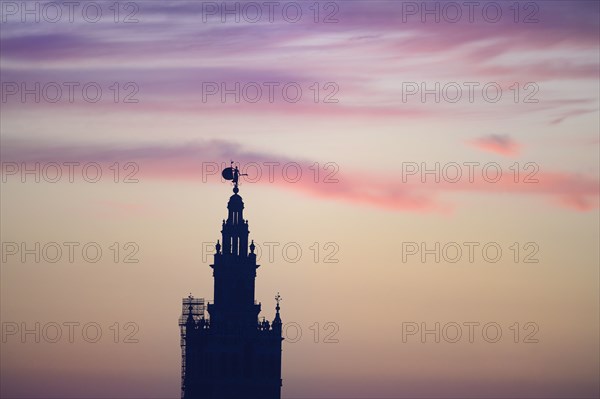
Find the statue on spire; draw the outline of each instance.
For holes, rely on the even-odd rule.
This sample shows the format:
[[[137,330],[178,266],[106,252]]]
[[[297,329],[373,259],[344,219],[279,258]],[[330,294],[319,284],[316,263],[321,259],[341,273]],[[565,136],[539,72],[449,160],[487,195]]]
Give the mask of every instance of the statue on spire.
[[[238,184],[239,180],[239,176],[247,176],[247,174],[241,174],[237,165],[234,168],[234,161],[231,161],[231,166],[227,168],[225,168],[222,172],[222,177],[227,180],[231,180],[232,181],[234,185],[233,191],[236,195],[239,191]]]

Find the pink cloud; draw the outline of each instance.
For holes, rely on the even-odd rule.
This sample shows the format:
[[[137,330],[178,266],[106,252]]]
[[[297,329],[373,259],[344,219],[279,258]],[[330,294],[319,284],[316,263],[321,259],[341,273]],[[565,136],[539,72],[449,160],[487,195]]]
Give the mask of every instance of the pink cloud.
[[[215,141],[168,147],[153,146],[112,148],[108,147],[48,146],[42,149],[37,143],[9,142],[5,140],[2,147],[3,166],[8,162],[82,162],[96,162],[108,166],[116,162],[124,163],[133,162],[139,164],[139,180],[148,179],[191,181],[205,183],[221,183],[220,170],[228,159],[233,159],[252,172],[251,163],[259,164],[263,174],[262,178],[248,177],[258,182],[245,181],[241,184],[269,184],[278,189],[295,191],[312,197],[336,200],[358,205],[366,205],[387,210],[413,212],[448,212],[455,206],[444,200],[444,195],[457,192],[466,192],[494,194],[498,193],[545,198],[570,210],[587,211],[598,208],[599,183],[597,178],[558,172],[521,173],[516,182],[514,172],[500,169],[502,179],[492,182],[483,176],[479,169],[472,180],[465,176],[459,181],[453,182],[443,178],[436,182],[434,177],[430,176],[426,179],[416,174],[402,181],[399,171],[388,173],[396,179],[382,178],[380,172],[349,171],[342,168],[326,183],[324,174],[315,182],[310,168],[315,162],[278,155],[245,150],[240,146],[231,142]],[[297,181],[293,177],[283,178],[283,165],[297,165],[305,175]],[[278,162],[277,177],[269,180],[267,162]],[[134,206],[134,211],[144,211]],[[124,205],[119,204],[116,208],[122,209]]]
[[[521,146],[507,135],[490,135],[470,141],[471,145],[482,150],[498,154],[504,156],[512,157],[518,154]]]
[[[583,211],[581,212],[589,211],[593,209],[598,208],[598,201],[590,201],[583,197],[577,196],[567,196],[561,199],[561,204],[565,207],[570,208],[577,211]]]

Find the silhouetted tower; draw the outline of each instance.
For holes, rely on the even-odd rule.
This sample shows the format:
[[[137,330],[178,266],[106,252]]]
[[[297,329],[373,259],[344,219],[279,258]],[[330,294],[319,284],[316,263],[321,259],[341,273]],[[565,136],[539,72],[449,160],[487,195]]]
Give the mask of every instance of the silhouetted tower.
[[[228,220],[223,220],[221,240],[216,242],[214,260],[212,265],[214,280],[214,302],[207,305],[208,317],[204,312],[204,299],[194,299],[191,295],[183,300],[183,309],[179,324],[181,329],[182,363],[182,399],[243,399],[247,398],[262,399],[279,399],[282,384],[281,373],[282,324],[279,312],[280,295],[275,298],[277,302],[275,318],[271,324],[265,320],[259,322],[258,316],[261,310],[261,304],[255,301],[256,258],[254,242],[248,243],[249,230],[247,221],[243,217],[244,203],[239,195],[238,180],[240,175],[237,167],[223,170],[223,177],[234,182],[233,195],[228,199]]]

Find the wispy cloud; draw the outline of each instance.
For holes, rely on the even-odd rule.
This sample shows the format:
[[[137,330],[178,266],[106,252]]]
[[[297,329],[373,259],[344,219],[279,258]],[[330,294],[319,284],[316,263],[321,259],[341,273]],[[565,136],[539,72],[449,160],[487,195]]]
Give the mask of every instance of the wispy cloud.
[[[591,113],[598,113],[598,109],[574,109],[576,110],[572,110],[565,112],[564,112],[558,117],[550,122],[550,124],[559,124],[561,123],[568,118],[572,117],[586,114]]]
[[[402,2],[379,1],[367,2],[338,2],[337,24],[314,23],[309,3],[303,4],[305,17],[300,23],[288,23],[279,15],[274,22],[250,23],[222,23],[215,15],[204,21],[201,2],[139,2],[139,23],[127,24],[106,23],[97,25],[82,22],[71,24],[22,24],[11,19],[3,25],[1,69],[4,81],[135,81],[140,89],[140,105],[127,111],[138,112],[188,113],[192,107],[196,112],[229,113],[232,108],[237,112],[302,113],[319,117],[326,113],[331,117],[364,117],[377,116],[429,118],[433,115],[448,115],[447,107],[415,102],[403,103],[398,81],[461,81],[496,82],[506,89],[503,101],[515,94],[507,88],[517,82],[522,86],[528,82],[562,84],[574,81],[596,81],[600,69],[597,57],[599,7],[597,2],[541,2],[536,23],[516,23],[508,7],[499,23],[486,22],[481,15],[485,0],[478,6],[475,21],[471,24],[465,14],[459,23],[422,23],[419,15],[411,16],[404,21]],[[299,82],[305,91],[303,100],[313,100],[308,87],[314,83],[336,82],[340,88],[338,105],[300,103],[298,107],[291,107],[280,101],[275,104],[261,102],[250,107],[238,107],[232,103],[208,105],[200,103],[202,81],[237,82]],[[540,104],[510,108],[511,113],[525,113],[535,110],[548,110],[548,120],[555,124],[588,111],[574,110],[563,103],[551,103],[552,99],[565,97],[560,89],[551,95],[542,87],[539,94]],[[454,105],[451,112],[495,113],[479,97],[476,105],[465,101]],[[166,20],[180,22],[176,24],[165,25]],[[521,97],[531,94],[521,88]]]

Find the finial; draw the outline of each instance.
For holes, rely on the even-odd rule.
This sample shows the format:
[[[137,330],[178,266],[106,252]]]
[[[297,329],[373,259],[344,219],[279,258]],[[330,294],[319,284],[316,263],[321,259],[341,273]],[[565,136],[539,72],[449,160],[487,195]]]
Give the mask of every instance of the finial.
[[[280,303],[282,299],[279,293],[279,291],[275,297],[277,303],[276,308],[276,312],[275,317],[273,321],[273,326],[274,330],[281,332],[281,328],[282,322],[279,311],[280,311]]]

